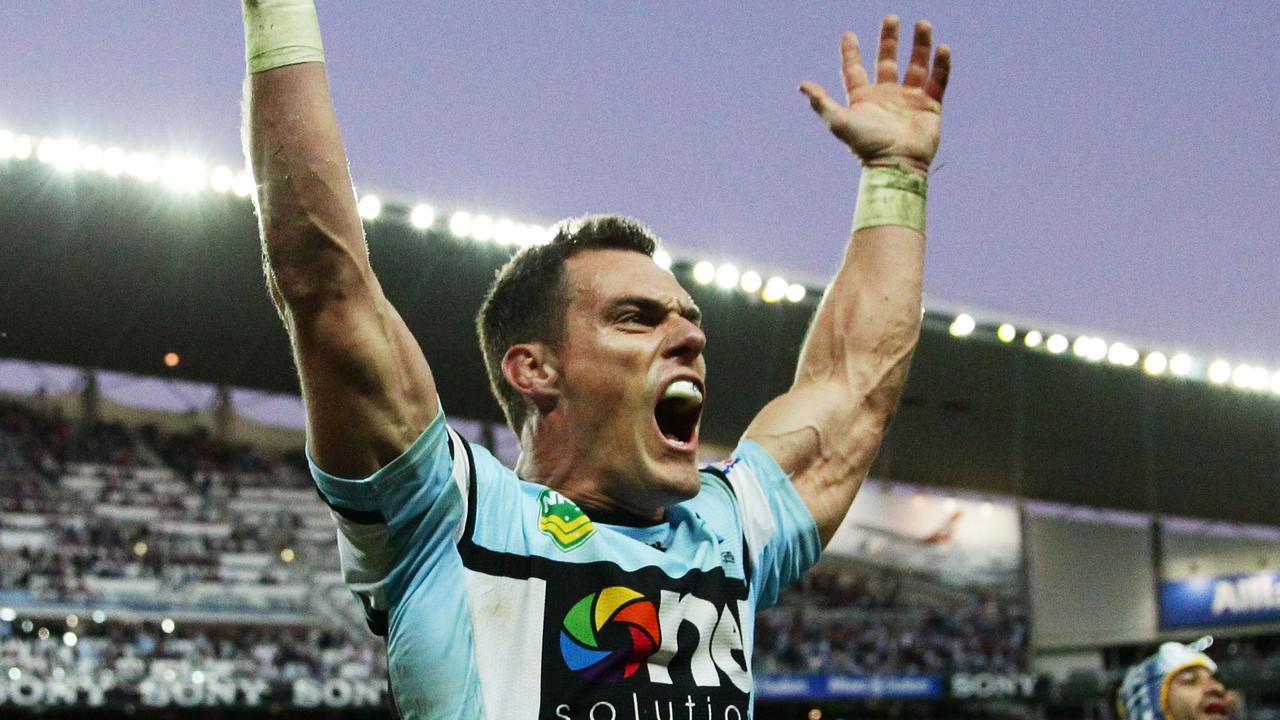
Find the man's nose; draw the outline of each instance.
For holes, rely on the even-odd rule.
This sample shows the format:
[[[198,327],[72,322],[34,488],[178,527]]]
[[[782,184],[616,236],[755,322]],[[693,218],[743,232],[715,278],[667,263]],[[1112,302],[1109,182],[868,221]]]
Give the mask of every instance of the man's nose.
[[[686,318],[676,317],[675,326],[663,356],[677,358],[687,361],[695,360],[702,352],[706,344],[706,337],[701,327]]]

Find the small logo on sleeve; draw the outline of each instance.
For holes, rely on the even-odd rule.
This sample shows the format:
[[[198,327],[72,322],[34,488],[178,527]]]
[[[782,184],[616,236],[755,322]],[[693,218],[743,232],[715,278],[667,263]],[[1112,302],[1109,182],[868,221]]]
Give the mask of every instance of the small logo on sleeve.
[[[549,536],[560,550],[567,552],[580,546],[595,533],[595,528],[592,522],[573,501],[550,489],[544,489],[539,496],[540,517],[538,523],[538,530]]]
[[[742,461],[740,457],[735,456],[718,464],[723,472],[727,473],[736,465]]]

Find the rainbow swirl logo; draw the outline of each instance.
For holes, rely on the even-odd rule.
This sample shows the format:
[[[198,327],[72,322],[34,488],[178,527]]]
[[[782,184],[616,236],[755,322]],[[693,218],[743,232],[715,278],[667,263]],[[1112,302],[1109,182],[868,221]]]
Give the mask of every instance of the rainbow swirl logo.
[[[566,664],[571,671],[594,683],[615,682],[633,676],[643,663],[662,643],[655,604],[638,592],[627,587],[611,586],[583,597],[566,613],[560,636],[560,648]]]

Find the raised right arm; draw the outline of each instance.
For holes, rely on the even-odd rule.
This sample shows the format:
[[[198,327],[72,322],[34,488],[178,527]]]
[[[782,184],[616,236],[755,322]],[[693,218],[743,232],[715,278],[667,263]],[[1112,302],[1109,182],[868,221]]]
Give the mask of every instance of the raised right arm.
[[[268,288],[288,331],[306,408],[308,447],[316,464],[331,474],[351,478],[366,477],[402,453],[435,417],[438,405],[435,385],[423,353],[403,321],[385,297],[371,267],[321,53],[319,29],[312,0],[243,0],[249,73],[245,88],[244,145],[257,185],[255,196]]]

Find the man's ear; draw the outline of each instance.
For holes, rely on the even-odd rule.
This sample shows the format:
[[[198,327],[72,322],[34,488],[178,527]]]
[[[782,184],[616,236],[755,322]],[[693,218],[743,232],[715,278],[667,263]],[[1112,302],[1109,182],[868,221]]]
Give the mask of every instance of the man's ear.
[[[518,344],[509,347],[504,355],[501,366],[503,374],[507,382],[526,398],[543,414],[554,408],[558,401],[560,394],[559,384],[558,359],[553,350],[544,343],[534,342]]]

